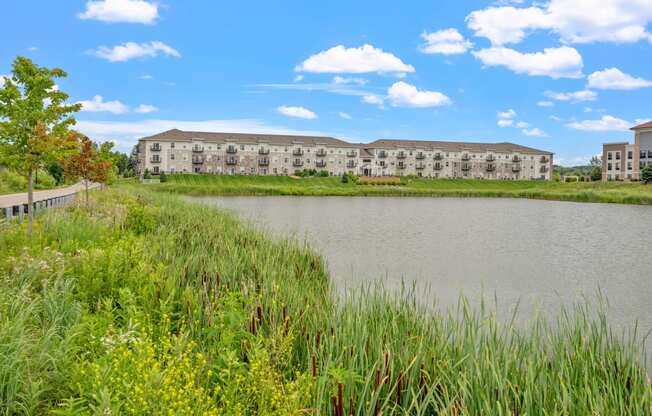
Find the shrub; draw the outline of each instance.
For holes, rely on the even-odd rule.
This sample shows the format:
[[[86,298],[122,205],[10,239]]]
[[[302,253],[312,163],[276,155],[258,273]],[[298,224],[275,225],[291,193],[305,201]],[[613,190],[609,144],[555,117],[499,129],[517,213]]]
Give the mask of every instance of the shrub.
[[[159,177],[160,182],[162,183],[167,182],[167,178],[168,179],[166,174],[164,173],[166,172],[161,172],[160,176]]]
[[[151,179],[151,174],[148,169],[145,169],[143,176],[144,179]]]
[[[652,183],[652,164],[648,163],[646,167],[642,169],[641,174],[641,179],[644,183],[648,184]]]
[[[329,177],[329,172],[325,170],[321,170],[315,175],[318,177]]]

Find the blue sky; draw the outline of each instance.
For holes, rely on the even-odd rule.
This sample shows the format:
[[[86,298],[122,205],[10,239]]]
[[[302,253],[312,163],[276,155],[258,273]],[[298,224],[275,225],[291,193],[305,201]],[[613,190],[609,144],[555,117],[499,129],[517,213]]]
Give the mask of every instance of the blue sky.
[[[262,2],[106,0],[102,1],[26,1],[5,3],[2,14],[9,17],[0,28],[0,75],[9,73],[14,56],[25,55],[42,65],[62,67],[70,76],[57,85],[84,106],[77,128],[97,140],[115,140],[121,150],[129,150],[139,137],[174,127],[197,130],[325,134],[360,143],[383,138],[484,141],[510,141],[555,152],[557,161],[567,165],[585,162],[600,151],[602,142],[633,139],[628,127],[652,117],[652,0],[555,0],[533,3],[525,0],[481,1],[430,1],[403,3],[392,1]]]

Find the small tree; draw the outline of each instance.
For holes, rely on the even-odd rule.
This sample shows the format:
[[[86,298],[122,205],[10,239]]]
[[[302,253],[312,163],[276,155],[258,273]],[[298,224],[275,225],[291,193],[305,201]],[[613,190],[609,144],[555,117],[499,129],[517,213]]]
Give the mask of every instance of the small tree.
[[[652,164],[649,163],[642,169],[641,174],[641,179],[644,183],[648,184],[652,184]]]
[[[0,89],[0,162],[27,178],[28,192],[28,234],[32,234],[33,220],[33,181],[34,173],[53,161],[65,156],[73,147],[67,129],[76,122],[70,114],[80,110],[80,105],[65,105],[68,95],[58,89],[53,79],[65,77],[66,73],[59,68],[51,69],[39,67],[26,57],[17,57],[13,64],[11,77],[6,77],[3,85]]]
[[[85,186],[85,203],[87,209],[89,205],[89,184],[92,182],[106,184],[113,166],[111,161],[103,158],[92,141],[83,135],[79,141],[79,153],[72,156],[65,160],[64,165],[66,176],[83,179]]]

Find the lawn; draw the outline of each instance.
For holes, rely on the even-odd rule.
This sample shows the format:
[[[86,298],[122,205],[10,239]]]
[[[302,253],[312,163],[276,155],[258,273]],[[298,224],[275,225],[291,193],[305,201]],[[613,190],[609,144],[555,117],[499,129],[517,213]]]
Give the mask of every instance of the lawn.
[[[239,222],[233,215],[210,207],[183,202],[173,195],[151,192],[152,187],[124,185],[93,193],[90,209],[78,206],[49,210],[37,217],[34,237],[27,238],[24,226],[9,225],[0,232],[0,414],[92,414],[289,415],[637,415],[651,412],[652,392],[635,340],[612,333],[602,310],[581,306],[564,312],[556,322],[534,321],[525,329],[496,321],[491,309],[471,310],[462,299],[458,310],[441,314],[418,304],[410,290],[389,293],[381,287],[362,288],[338,298],[319,254],[295,241],[276,240]],[[330,179],[321,179],[322,187],[343,188]],[[264,183],[287,183],[285,178],[268,178]]]
[[[302,178],[296,179],[283,176],[236,176],[204,175],[173,175],[168,177],[168,182],[152,186],[152,188],[161,191],[194,195],[275,195],[330,196],[420,196],[443,197],[500,197],[540,199],[585,202],[619,203],[652,205],[652,186],[636,182],[587,182],[565,183],[542,181],[500,181],[478,180],[401,178],[400,183],[395,184],[388,178],[378,184],[356,183],[342,183],[339,177],[313,178]]]

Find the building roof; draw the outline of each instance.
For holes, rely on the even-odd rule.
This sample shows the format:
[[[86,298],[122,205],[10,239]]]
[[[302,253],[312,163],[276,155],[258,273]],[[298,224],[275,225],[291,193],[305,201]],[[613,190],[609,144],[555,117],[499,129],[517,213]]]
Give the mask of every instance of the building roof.
[[[365,144],[355,144],[331,137],[323,136],[277,135],[270,134],[196,132],[173,129],[162,133],[142,138],[141,140],[168,141],[190,141],[194,140],[226,143],[231,142],[257,144],[284,145],[293,145],[297,144],[306,145],[344,147],[360,149],[361,157],[372,156],[366,149],[378,149],[405,148],[426,149],[450,152],[491,152],[553,155],[549,152],[507,142],[495,143],[479,143],[444,141],[400,140],[378,140]]]
[[[462,152],[466,151],[473,152],[491,152],[536,154],[553,154],[550,152],[507,142],[495,143],[480,143],[464,142],[442,141],[402,140],[378,140],[364,146],[370,148],[404,148],[427,149],[454,152]]]
[[[316,145],[346,147],[358,147],[358,146],[335,138],[324,136],[277,135],[271,134],[237,133],[202,132],[184,131],[176,129],[172,129],[162,133],[142,138],[141,140],[170,141],[189,141],[193,140],[204,141],[221,142],[225,143],[230,142],[258,144],[285,145],[301,144],[306,145]]]
[[[652,129],[652,121],[648,121],[650,122],[643,123],[631,128],[631,130],[648,129]]]

